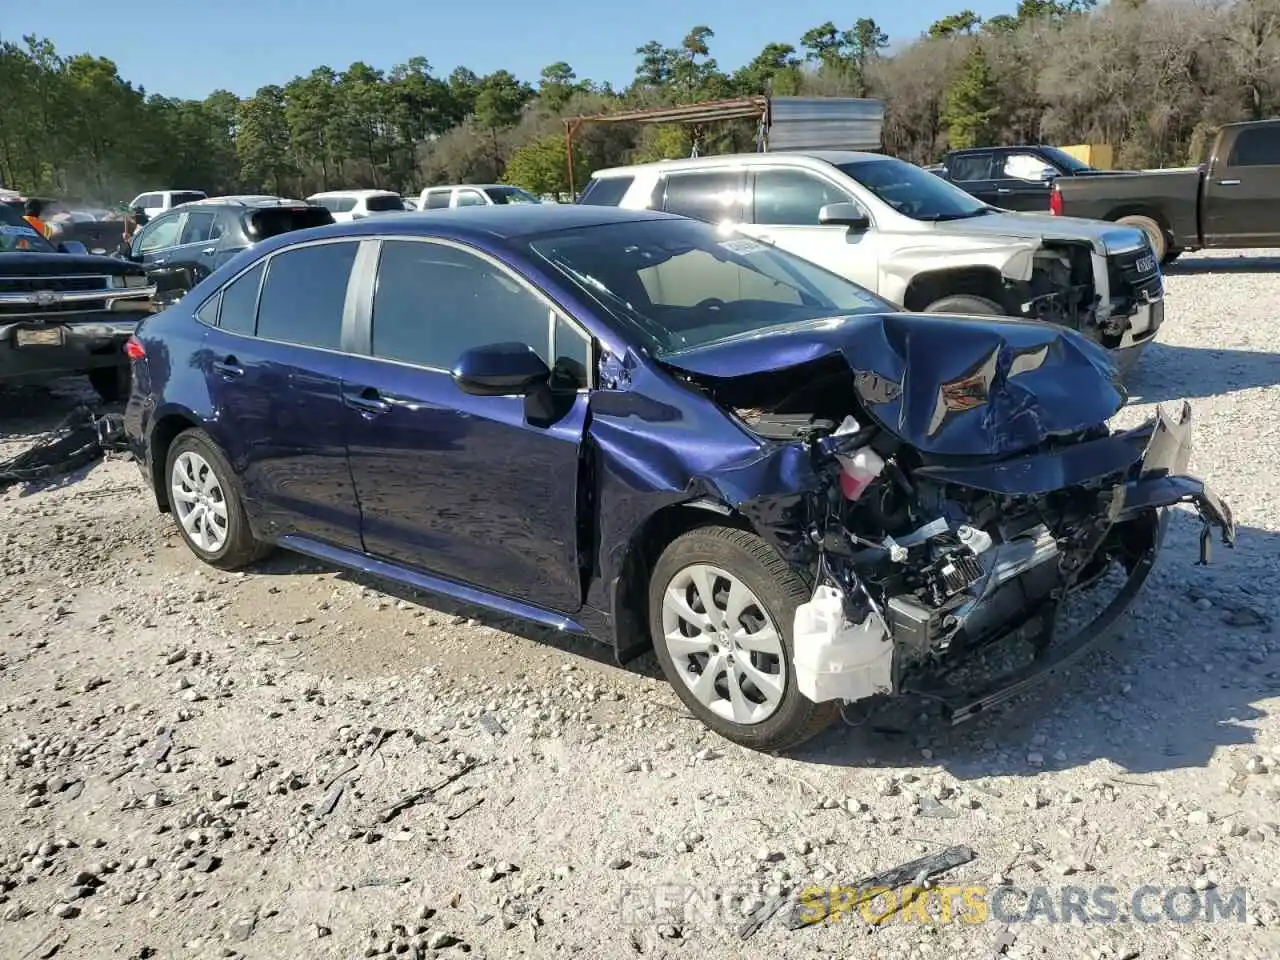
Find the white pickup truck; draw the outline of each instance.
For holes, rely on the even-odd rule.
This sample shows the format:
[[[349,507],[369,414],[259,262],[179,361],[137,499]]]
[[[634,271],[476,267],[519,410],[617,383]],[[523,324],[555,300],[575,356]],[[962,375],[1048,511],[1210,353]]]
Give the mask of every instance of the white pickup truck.
[[[667,161],[596,171],[579,203],[666,211],[716,223],[797,254],[859,284],[910,311],[1010,316],[1042,320],[1073,327],[1112,350],[1121,371],[1132,367],[1163,321],[1163,280],[1146,236],[1135,228],[1108,223],[1006,211],[991,206],[913,164],[876,154],[825,151],[749,154]]]

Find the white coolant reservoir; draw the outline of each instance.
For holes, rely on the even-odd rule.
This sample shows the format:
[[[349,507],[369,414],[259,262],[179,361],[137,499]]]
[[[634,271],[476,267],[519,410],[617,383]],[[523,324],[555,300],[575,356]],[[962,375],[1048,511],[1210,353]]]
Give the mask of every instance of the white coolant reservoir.
[[[885,462],[872,448],[863,446],[851,454],[838,454],[837,459],[841,465],[840,484],[842,493],[847,500],[857,501],[867,487],[884,469]]]
[[[843,593],[837,588],[820,584],[812,599],[797,608],[794,624],[794,665],[799,692],[813,702],[837,700],[858,701],[879,693],[892,693],[892,670],[893,644],[880,616],[871,611],[862,624],[852,624],[844,613]]]

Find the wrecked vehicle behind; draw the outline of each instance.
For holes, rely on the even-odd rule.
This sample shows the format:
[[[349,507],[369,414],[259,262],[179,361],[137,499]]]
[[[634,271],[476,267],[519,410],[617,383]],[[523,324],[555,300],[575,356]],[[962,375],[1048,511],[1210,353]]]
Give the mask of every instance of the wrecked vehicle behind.
[[[135,378],[125,426],[144,473],[195,555],[222,568],[242,567],[276,545],[611,643],[622,662],[652,647],[668,679],[696,717],[731,740],[760,749],[790,749],[831,724],[843,706],[912,691],[941,699],[957,720],[1016,694],[1103,638],[1136,596],[1159,548],[1167,507],[1190,501],[1226,543],[1236,535],[1229,509],[1200,481],[1184,474],[1191,447],[1189,411],[1116,433],[1106,423],[1125,401],[1109,352],[1079,333],[1046,323],[903,313],[864,289],[797,257],[686,218],[588,207],[530,205],[361,221],[277,236],[216,272],[173,308],[144,322],[132,345]],[[999,642],[1026,638],[1032,662],[978,684],[952,676]],[[1056,639],[1066,601],[1118,578],[1117,597],[1078,631]],[[308,387],[281,403],[278,381],[284,371]]]
[[[863,286],[906,310],[969,315],[1001,315],[1043,320],[1077,330],[1115,352],[1122,371],[1133,367],[1163,321],[1163,280],[1144,233],[1131,227],[995,209],[946,181],[904,161],[869,153],[823,152],[749,154],[679,160],[597,171],[580,203],[664,210],[714,223],[731,223],[745,234],[808,259]]]

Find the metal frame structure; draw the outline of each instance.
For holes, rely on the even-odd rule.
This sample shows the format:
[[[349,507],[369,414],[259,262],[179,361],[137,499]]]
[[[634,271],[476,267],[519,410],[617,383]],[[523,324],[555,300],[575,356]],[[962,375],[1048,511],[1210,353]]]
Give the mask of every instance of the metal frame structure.
[[[574,173],[573,138],[579,128],[586,123],[620,123],[627,122],[647,124],[666,123],[679,123],[698,126],[708,122],[738,119],[755,119],[758,125],[756,143],[757,152],[767,149],[767,134],[770,116],[770,98],[766,96],[750,97],[706,102],[680,106],[582,116],[564,119],[570,196],[577,197]]]

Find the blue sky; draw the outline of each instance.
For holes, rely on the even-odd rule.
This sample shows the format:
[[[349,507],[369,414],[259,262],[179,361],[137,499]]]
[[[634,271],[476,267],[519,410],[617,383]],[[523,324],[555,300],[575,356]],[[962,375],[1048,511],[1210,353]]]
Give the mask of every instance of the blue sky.
[[[486,3],[408,0],[185,0],[171,4],[128,0],[8,0],[0,26],[0,38],[11,41],[31,32],[53,41],[61,53],[87,52],[115,60],[123,77],[157,94],[199,98],[220,87],[245,96],[266,83],[281,83],[322,63],[339,69],[358,59],[383,69],[420,54],[442,75],[463,64],[482,74],[503,67],[532,82],[545,64],[568,61],[580,76],[622,85],[630,81],[636,61],[633,49],[652,38],[674,46],[691,26],[705,23],[717,32],[710,49],[723,68],[737,68],[773,39],[794,43],[806,29],[830,19],[843,29],[860,16],[872,16],[897,44],[918,36],[935,19],[968,7],[985,16],[1013,10],[1016,0],[921,0],[843,4],[805,0],[776,3],[740,0],[648,0],[595,4],[574,0],[490,0]]]

